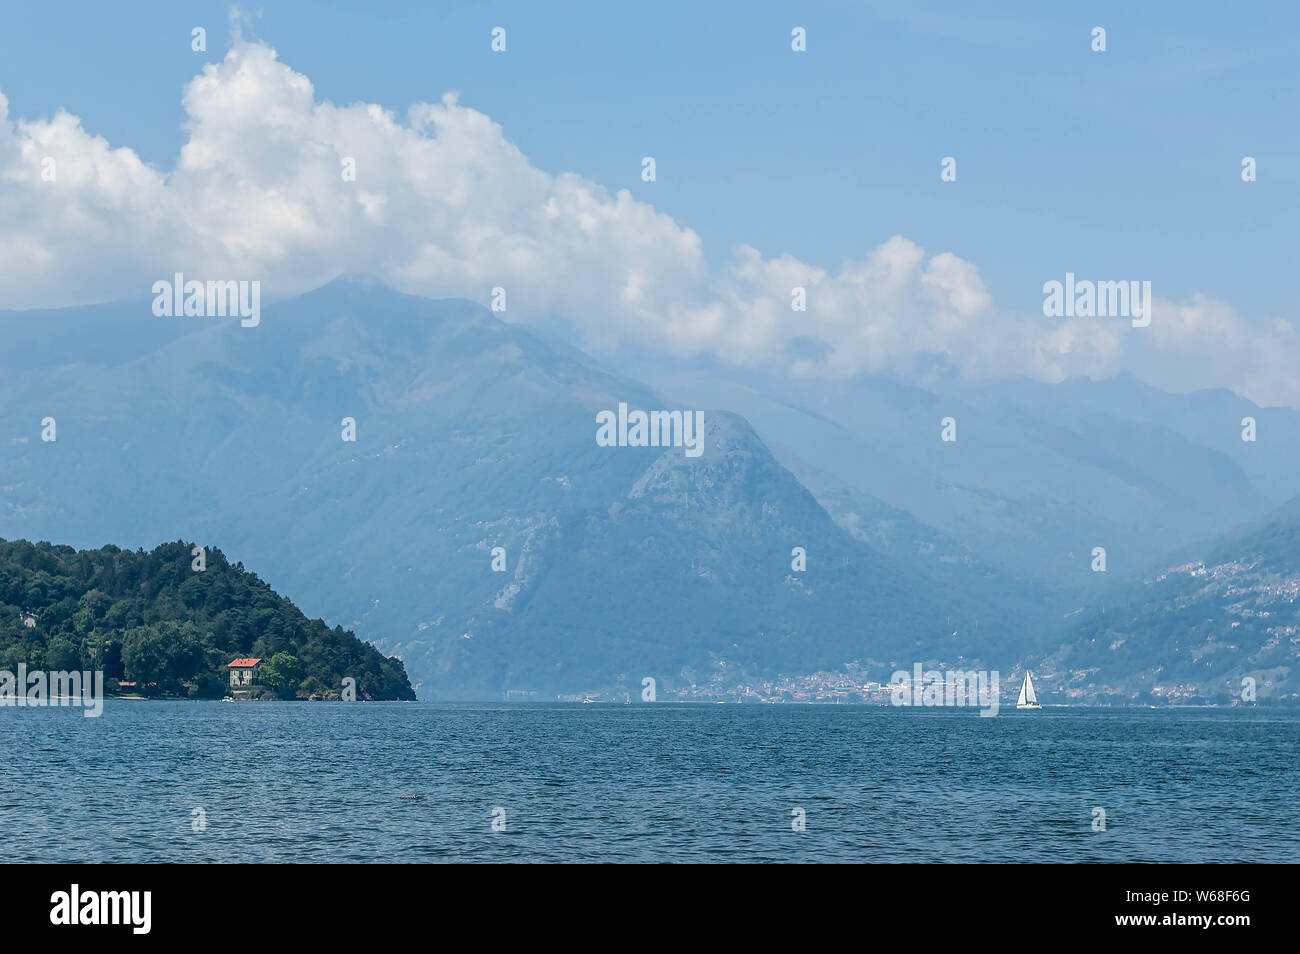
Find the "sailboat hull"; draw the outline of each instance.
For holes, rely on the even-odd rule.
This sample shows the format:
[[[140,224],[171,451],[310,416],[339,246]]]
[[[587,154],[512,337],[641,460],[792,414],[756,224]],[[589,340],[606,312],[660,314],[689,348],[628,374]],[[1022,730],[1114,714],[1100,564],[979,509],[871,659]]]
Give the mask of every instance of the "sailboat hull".
[[[1016,709],[1041,709],[1043,705],[1036,703],[1023,703],[1021,704],[1017,704]]]

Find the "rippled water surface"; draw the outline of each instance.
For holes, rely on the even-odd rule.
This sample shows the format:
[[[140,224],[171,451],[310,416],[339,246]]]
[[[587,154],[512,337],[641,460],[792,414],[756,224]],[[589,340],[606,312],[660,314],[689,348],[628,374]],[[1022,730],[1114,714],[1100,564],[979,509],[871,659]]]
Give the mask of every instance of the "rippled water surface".
[[[99,720],[72,709],[0,709],[0,822],[7,861],[740,861],[1300,861],[1300,713],[1285,711],[1047,709],[982,719],[975,712],[845,706],[351,704],[110,702]],[[806,832],[791,830],[795,808],[805,811]],[[1093,831],[1095,808],[1106,810],[1106,830]],[[504,810],[505,831],[491,830],[497,808]]]

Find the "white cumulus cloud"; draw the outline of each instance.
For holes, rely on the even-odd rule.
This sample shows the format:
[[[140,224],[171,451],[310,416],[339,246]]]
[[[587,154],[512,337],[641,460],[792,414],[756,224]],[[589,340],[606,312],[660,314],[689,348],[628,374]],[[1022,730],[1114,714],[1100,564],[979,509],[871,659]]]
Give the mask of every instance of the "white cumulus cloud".
[[[0,93],[0,308],[41,307],[147,296],[153,282],[179,270],[194,278],[260,279],[269,294],[305,291],[341,274],[370,275],[413,293],[487,301],[494,285],[507,288],[510,319],[563,315],[595,352],[629,346],[672,355],[715,354],[724,361],[809,374],[849,374],[904,365],[919,355],[943,355],[969,375],[1025,374],[1049,380],[1082,373],[1101,376],[1127,368],[1166,388],[1229,386],[1261,401],[1300,405],[1296,372],[1300,337],[1288,323],[1250,324],[1225,304],[1194,296],[1185,304],[1158,298],[1150,328],[1131,328],[1123,321],[1066,321],[999,311],[974,264],[948,252],[931,255],[899,235],[834,271],[741,246],[722,270],[709,272],[699,235],[624,191],[613,193],[579,175],[538,170],[487,115],[459,104],[456,94],[412,107],[405,120],[374,104],[337,105],[318,100],[309,79],[287,67],[265,43],[237,39],[222,61],[207,66],[183,90],[187,137],[175,169],[164,174],[86,130],[78,118],[64,111],[44,120],[14,120]],[[806,288],[807,311],[791,310],[792,289]],[[341,176],[343,160],[355,161],[355,182]]]

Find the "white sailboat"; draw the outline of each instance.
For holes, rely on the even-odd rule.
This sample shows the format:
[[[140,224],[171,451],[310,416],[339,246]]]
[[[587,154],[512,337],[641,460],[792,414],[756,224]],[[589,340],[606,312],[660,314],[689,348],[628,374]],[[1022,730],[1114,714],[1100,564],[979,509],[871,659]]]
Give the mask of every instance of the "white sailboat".
[[[1039,705],[1030,674],[1027,670],[1021,687],[1017,703],[1017,709],[1041,709],[1043,706]]]

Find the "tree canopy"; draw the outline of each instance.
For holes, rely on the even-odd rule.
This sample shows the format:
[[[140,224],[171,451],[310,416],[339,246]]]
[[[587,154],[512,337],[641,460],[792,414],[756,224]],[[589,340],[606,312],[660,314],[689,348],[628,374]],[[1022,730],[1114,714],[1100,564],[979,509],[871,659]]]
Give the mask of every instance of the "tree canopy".
[[[264,658],[261,680],[282,699],[338,692],[345,677],[355,677],[358,699],[415,699],[402,661],[387,657],[351,632],[311,619],[240,563],[231,564],[219,549],[207,549],[205,570],[192,569],[192,544],[179,541],[133,552],[112,546],[82,551],[46,543],[0,540],[0,669],[12,671],[22,662],[31,670],[103,669],[109,682],[128,680],[159,696],[220,697],[227,683],[227,665],[237,656]]]

